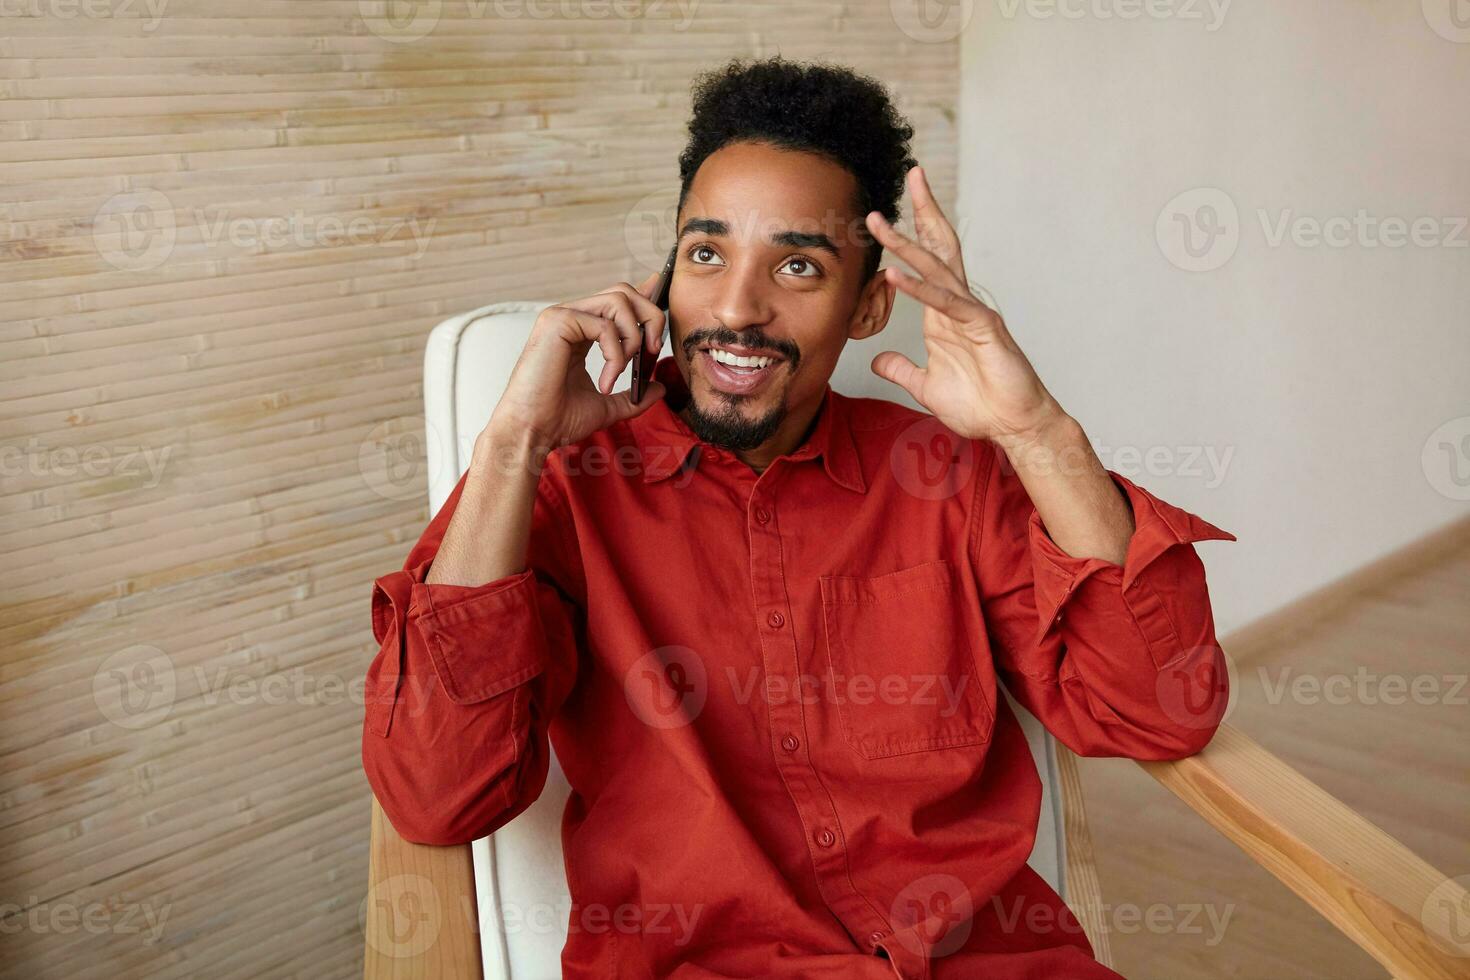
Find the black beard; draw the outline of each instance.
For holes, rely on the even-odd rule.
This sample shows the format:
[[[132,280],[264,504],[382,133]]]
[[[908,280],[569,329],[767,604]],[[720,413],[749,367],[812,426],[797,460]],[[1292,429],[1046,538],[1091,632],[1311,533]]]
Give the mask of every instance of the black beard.
[[[713,413],[703,411],[692,396],[686,406],[686,422],[698,438],[714,446],[734,450],[754,449],[769,440],[776,432],[786,415],[785,405],[777,405],[760,418],[752,420],[745,418],[734,404],[727,401],[721,411]]]

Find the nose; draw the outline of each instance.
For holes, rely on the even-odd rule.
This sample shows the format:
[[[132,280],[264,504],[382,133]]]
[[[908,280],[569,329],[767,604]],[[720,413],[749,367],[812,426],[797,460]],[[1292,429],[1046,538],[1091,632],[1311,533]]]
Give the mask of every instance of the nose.
[[[732,264],[720,277],[716,294],[713,298],[710,312],[716,320],[734,331],[740,332],[752,326],[762,326],[770,320],[771,305],[766,291],[769,284],[762,281],[762,270],[754,263]]]

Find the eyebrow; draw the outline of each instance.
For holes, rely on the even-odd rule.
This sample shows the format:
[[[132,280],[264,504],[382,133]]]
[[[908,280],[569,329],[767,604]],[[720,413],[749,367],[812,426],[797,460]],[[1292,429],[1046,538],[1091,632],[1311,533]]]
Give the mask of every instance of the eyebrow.
[[[819,233],[808,233],[791,230],[785,230],[774,233],[769,239],[771,245],[799,248],[813,248],[828,253],[835,259],[840,259],[838,249],[829,236]],[[728,236],[730,232],[728,224],[724,220],[702,217],[695,217],[687,220],[678,236],[680,241],[691,233],[701,233],[713,236]]]

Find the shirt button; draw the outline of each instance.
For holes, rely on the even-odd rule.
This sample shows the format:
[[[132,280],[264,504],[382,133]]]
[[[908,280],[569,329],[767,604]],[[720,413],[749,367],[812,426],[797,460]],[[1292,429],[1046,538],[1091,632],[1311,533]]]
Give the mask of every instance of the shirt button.
[[[758,523],[764,525],[768,523],[771,516],[769,511],[762,507],[755,510],[755,517]]]
[[[771,627],[776,628],[780,628],[784,623],[784,616],[779,610],[772,610],[768,616],[768,622]]]
[[[868,941],[871,946],[876,947],[882,938],[883,934],[880,932],[874,931],[868,937]]]
[[[799,746],[799,741],[794,735],[788,734],[782,739],[780,744],[785,751],[790,752],[796,751]]]
[[[816,835],[816,840],[819,845],[825,848],[833,846],[836,840],[835,834],[830,829],[822,829]]]

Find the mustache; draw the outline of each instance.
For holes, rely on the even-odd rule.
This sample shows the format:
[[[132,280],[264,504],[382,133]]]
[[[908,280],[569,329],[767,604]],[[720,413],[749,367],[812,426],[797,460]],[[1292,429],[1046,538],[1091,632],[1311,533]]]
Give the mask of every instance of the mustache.
[[[800,350],[793,340],[769,337],[754,328],[738,332],[725,326],[694,331],[684,339],[682,345],[687,357],[691,357],[697,347],[707,343],[721,345],[745,347],[775,352],[787,360],[793,369],[799,364]]]

